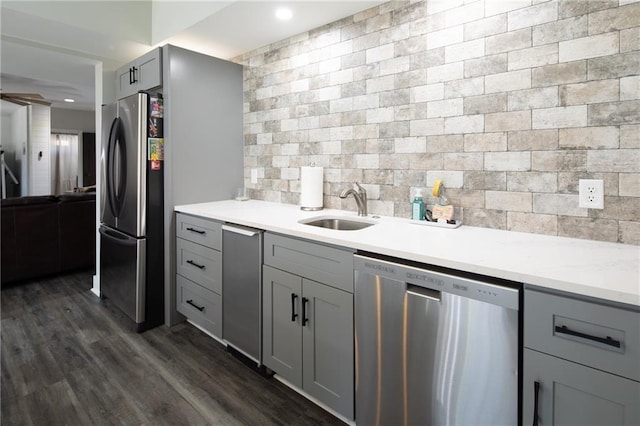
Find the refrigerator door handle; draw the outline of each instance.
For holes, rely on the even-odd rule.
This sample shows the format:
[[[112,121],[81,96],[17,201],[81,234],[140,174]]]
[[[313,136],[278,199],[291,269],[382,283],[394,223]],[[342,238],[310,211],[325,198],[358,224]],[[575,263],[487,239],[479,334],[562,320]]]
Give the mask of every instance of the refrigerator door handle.
[[[123,201],[126,190],[126,167],[127,163],[126,154],[126,149],[122,149],[126,144],[122,127],[122,122],[121,118],[117,117],[112,124],[108,145],[107,156],[107,190],[109,203],[112,214],[118,218],[121,214]]]
[[[115,142],[115,135],[118,130],[119,124],[119,118],[117,117],[113,119],[110,129],[109,136],[107,141],[105,173],[106,175],[106,189],[108,205],[112,215],[116,218],[118,216],[116,210],[116,201],[114,195],[114,167],[113,154]]]

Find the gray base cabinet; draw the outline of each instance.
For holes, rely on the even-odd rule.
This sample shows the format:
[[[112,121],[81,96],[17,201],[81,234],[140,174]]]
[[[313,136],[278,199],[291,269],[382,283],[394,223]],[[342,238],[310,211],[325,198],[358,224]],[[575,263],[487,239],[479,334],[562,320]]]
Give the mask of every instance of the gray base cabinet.
[[[176,309],[191,321],[217,337],[222,339],[222,234],[221,223],[214,221],[177,213],[176,218]]]
[[[217,337],[222,337],[222,302],[221,295],[205,289],[201,286],[185,278],[178,275],[176,280],[177,296],[177,309],[191,321],[211,333]]]
[[[275,269],[267,266],[263,266],[263,363],[295,386],[302,388],[302,330],[300,316],[300,306],[302,290],[302,279],[298,276]]]
[[[303,279],[302,297],[308,300],[302,321],[308,320],[306,326],[302,327],[303,335],[302,343],[303,365],[303,389],[313,396],[346,415],[352,417],[354,384],[353,353],[353,295],[319,283]]]
[[[320,257],[320,262],[336,262],[340,264],[346,252],[339,249],[300,240],[267,234],[265,236],[265,264],[263,268],[263,363],[284,379],[347,418],[354,419],[354,353],[353,294],[343,288],[353,288],[352,265],[347,275],[335,275],[329,279],[337,285],[328,285],[313,279],[322,277],[326,278],[327,270],[321,267],[313,267],[315,254]],[[294,268],[298,274],[282,270],[266,264],[270,262],[282,267],[292,257],[298,260]]]
[[[525,289],[523,371],[523,424],[555,425],[640,425],[640,312],[538,291]]]
[[[525,349],[524,354],[523,424],[532,424],[536,411],[539,425],[611,425],[628,426],[640,424],[639,410],[640,398],[640,383],[529,349]],[[536,383],[538,383],[538,406],[535,408],[536,394]]]

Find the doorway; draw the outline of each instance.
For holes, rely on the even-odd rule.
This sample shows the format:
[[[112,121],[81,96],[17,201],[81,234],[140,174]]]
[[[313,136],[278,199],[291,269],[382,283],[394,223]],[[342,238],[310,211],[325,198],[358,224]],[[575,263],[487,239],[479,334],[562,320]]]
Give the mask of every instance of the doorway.
[[[53,131],[51,135],[52,181],[52,191],[55,196],[66,192],[85,191],[93,191],[96,184],[96,136],[94,132]]]
[[[79,154],[78,134],[68,133],[51,133],[52,181],[53,195],[60,195],[66,192],[72,192],[77,189],[79,182],[78,172]]]

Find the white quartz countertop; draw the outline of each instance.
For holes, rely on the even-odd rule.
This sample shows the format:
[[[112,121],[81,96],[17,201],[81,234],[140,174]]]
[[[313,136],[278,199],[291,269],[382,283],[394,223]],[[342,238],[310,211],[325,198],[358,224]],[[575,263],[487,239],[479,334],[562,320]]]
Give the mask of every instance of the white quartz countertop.
[[[331,230],[302,224],[297,221],[318,216],[336,215],[357,218],[355,211],[325,210],[313,212],[301,211],[299,206],[254,200],[244,201],[222,201],[176,206],[174,211],[257,228],[312,240],[485,275],[640,307],[640,246],[489,229],[463,225],[456,229],[442,228],[417,224],[407,219],[368,215],[368,220],[377,222],[375,226],[353,231]]]

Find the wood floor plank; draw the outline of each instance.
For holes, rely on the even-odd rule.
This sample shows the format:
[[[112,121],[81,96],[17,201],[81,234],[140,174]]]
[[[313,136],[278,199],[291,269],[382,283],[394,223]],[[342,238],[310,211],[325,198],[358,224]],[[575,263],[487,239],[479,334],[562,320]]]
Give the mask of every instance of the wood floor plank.
[[[101,300],[91,293],[92,279],[90,271],[22,283],[2,289],[0,314],[1,402],[0,422],[4,425],[226,425],[344,425],[341,421],[274,379],[258,374],[229,353],[224,346],[186,322],[170,328],[161,326],[139,334],[134,332],[127,318],[106,300]]]

